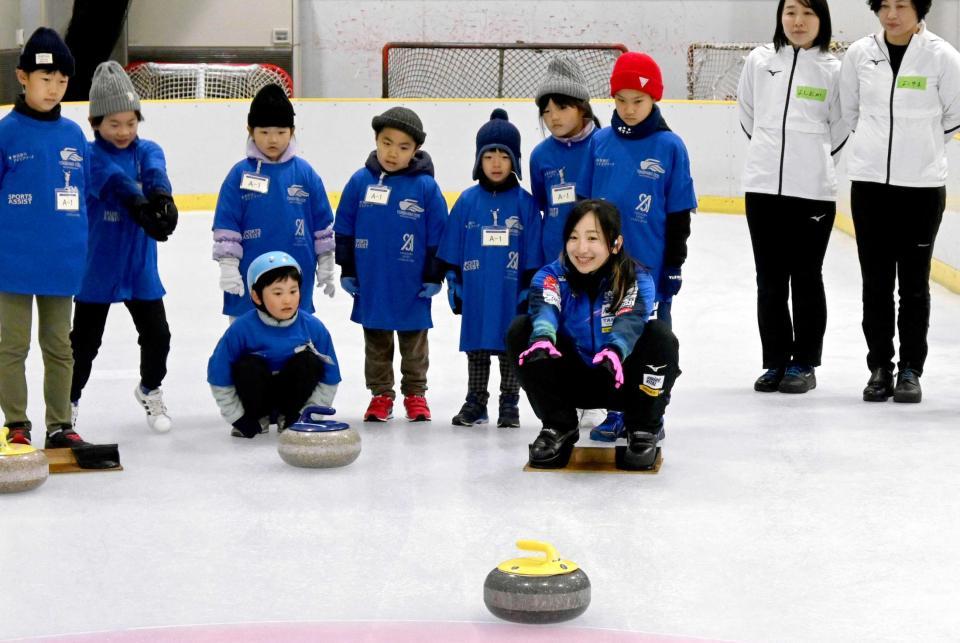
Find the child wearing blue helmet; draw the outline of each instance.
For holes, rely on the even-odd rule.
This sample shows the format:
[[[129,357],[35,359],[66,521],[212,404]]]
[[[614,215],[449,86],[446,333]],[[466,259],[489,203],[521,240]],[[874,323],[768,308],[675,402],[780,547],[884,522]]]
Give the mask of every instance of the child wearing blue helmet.
[[[208,363],[208,381],[222,416],[233,426],[232,436],[251,438],[267,431],[272,418],[276,418],[279,431],[297,421],[303,408],[309,405],[331,406],[341,378],[337,359],[329,332],[319,319],[300,309],[301,268],[295,259],[285,252],[276,251],[263,254],[252,261],[247,270],[247,282],[255,309],[241,315],[229,327],[219,341]]]

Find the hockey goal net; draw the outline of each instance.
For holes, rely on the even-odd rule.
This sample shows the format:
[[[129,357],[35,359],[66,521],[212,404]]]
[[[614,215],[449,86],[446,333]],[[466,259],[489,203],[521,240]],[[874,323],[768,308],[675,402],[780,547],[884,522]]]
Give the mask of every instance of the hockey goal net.
[[[700,43],[692,43],[688,49],[688,67],[687,72],[688,100],[736,100],[739,80],[744,63],[751,50],[764,43]],[[850,42],[831,42],[830,51],[841,58]]]
[[[395,42],[386,44],[382,51],[382,97],[387,98],[532,98],[545,75],[549,60],[560,54],[568,55],[578,62],[585,75],[590,96],[609,97],[609,78],[614,62],[627,48],[620,44],[466,43]]]
[[[140,98],[161,100],[178,99],[228,98],[241,99],[254,97],[259,90],[268,84],[276,84],[283,88],[289,97],[293,97],[293,83],[291,77],[284,69],[272,64],[244,64],[168,63],[142,62],[129,65],[126,70]]]

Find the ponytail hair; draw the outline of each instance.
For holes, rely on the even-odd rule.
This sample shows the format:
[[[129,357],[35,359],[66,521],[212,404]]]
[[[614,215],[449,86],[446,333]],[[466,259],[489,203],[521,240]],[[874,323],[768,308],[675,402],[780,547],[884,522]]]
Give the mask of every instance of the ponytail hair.
[[[606,244],[611,253],[606,262],[598,271],[609,271],[611,289],[613,293],[613,299],[609,308],[614,311],[619,308],[629,291],[636,287],[636,264],[623,247],[621,238],[619,248],[613,245],[621,236],[621,220],[619,212],[615,205],[609,201],[598,199],[588,199],[577,202],[569,214],[563,228],[563,238],[565,243],[581,219],[591,213],[595,216]],[[570,280],[569,276],[578,274],[577,269],[571,265],[565,247],[561,259],[568,276],[568,281],[574,289],[577,279]],[[617,254],[612,252],[618,249]]]

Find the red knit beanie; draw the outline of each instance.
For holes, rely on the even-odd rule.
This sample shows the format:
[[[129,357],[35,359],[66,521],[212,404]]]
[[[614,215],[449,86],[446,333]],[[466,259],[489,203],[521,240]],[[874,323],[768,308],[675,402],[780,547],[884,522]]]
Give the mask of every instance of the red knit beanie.
[[[663,93],[663,84],[661,71],[654,59],[645,53],[633,52],[627,52],[618,57],[613,68],[610,80],[610,91],[612,96],[623,89],[631,89],[643,92],[649,95],[656,101],[661,101]]]

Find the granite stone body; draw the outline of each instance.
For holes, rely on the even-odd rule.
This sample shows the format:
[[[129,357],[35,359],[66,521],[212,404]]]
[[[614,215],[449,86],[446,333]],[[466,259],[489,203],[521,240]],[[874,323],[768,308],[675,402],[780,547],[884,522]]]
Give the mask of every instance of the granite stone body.
[[[30,453],[5,456],[0,456],[0,493],[12,493],[31,490],[39,486],[46,481],[49,471],[48,461],[43,451],[37,450]]]
[[[295,424],[280,434],[278,441],[278,451],[281,458],[289,464],[300,467],[317,468],[329,468],[345,466],[357,459],[361,450],[361,440],[358,432],[352,428],[328,431],[300,431]]]
[[[575,618],[584,612],[590,604],[591,588],[587,575],[579,569],[571,573],[548,576],[527,576],[511,574],[495,569],[488,574],[484,586],[484,601],[487,607],[495,616],[513,622],[532,624],[557,623]]]

